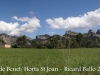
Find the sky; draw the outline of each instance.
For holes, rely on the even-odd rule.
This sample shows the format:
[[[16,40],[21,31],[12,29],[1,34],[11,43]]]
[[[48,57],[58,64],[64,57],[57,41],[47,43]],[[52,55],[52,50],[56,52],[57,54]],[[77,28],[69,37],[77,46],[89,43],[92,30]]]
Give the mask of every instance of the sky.
[[[100,29],[100,0],[0,0],[0,33],[5,33],[9,35],[17,35],[17,36],[21,35],[25,35],[29,37],[34,38],[38,35],[42,35],[47,34],[52,35],[56,34],[60,35],[64,35],[66,31],[71,30],[75,32],[79,32],[84,33],[88,32],[89,29],[93,29],[94,31],[98,31],[96,30]]]

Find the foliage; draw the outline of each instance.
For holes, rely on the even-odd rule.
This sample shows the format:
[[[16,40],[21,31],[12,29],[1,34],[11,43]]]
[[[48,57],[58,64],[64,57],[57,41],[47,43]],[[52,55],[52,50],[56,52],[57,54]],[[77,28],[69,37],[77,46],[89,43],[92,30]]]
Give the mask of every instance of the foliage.
[[[88,40],[86,44],[86,47],[90,48],[94,47],[94,41],[90,40]]]
[[[25,35],[18,37],[16,41],[17,46],[21,48],[22,47],[26,47],[27,45],[27,40]]]
[[[4,40],[0,39],[0,45],[4,45],[5,44]]]
[[[78,48],[79,46],[76,40],[75,39],[71,40],[73,41],[71,44],[71,48]]]
[[[15,44],[11,46],[13,47],[11,48],[17,48],[19,47]]]
[[[59,47],[59,43],[57,38],[55,37],[51,39],[50,42],[54,49]]]
[[[21,47],[32,48],[37,48],[41,49],[45,48],[52,49],[58,49],[73,48],[87,48],[100,47],[100,43],[99,45],[100,41],[100,39],[96,37],[91,36],[93,37],[84,37],[83,34],[79,33],[76,37],[72,37],[62,36],[64,37],[60,36],[54,36],[48,39],[44,40],[38,40],[40,39],[36,40],[38,39],[30,40],[30,45],[27,44],[27,42],[29,42],[26,38],[26,36],[25,35],[20,37],[18,37],[18,39],[16,41],[16,45],[15,48],[16,46],[19,47],[23,48]],[[13,45],[12,47],[14,47]]]
[[[76,36],[76,40],[80,47],[81,47],[82,42],[84,38],[83,34],[80,33]]]
[[[38,44],[39,43],[35,40],[32,40],[31,43],[32,47],[37,48]]]
[[[69,38],[67,39],[66,40],[66,48],[70,48],[71,43],[71,39]]]

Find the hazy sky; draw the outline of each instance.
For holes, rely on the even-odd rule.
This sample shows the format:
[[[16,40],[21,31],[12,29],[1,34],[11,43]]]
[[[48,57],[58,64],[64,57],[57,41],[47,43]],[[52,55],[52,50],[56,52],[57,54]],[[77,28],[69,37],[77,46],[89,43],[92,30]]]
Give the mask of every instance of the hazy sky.
[[[96,31],[96,30],[100,28],[100,0],[0,0],[0,33],[6,33],[10,35],[26,35],[32,38],[35,38],[36,35],[40,35],[47,34],[51,35],[55,34],[64,35],[65,33],[65,31],[70,30],[77,32],[79,32],[83,33],[88,32],[89,29],[92,29]]]

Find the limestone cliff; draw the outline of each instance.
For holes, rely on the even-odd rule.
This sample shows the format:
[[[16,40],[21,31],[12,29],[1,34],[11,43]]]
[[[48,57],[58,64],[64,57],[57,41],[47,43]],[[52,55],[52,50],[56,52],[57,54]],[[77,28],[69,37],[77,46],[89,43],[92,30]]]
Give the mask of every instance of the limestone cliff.
[[[4,33],[3,33],[1,34],[0,35],[0,40],[1,38],[4,42],[8,44],[12,44],[16,43],[17,36],[11,36]]]

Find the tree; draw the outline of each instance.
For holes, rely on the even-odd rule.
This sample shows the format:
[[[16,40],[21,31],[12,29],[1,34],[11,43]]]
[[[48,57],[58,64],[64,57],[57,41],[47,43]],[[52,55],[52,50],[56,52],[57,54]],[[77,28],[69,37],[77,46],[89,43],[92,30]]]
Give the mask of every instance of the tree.
[[[51,49],[54,48],[51,42],[51,40],[50,40],[45,44],[47,48]]]
[[[17,46],[20,47],[26,47],[27,45],[27,40],[25,35],[18,37],[16,41]]]
[[[4,45],[5,44],[4,40],[0,39],[0,45]]]
[[[71,48],[78,48],[79,47],[77,42],[75,42],[77,41],[73,39],[71,44]]]
[[[54,49],[55,48],[59,48],[59,43],[57,38],[55,37],[51,39],[50,42]]]
[[[66,39],[66,48],[70,48],[71,42],[71,38],[67,38],[69,39]]]
[[[63,47],[64,48],[66,48],[66,37],[62,37],[61,44]]]
[[[76,40],[79,45],[80,48],[82,43],[82,42],[84,38],[83,34],[79,33],[76,37]]]
[[[31,43],[32,47],[37,48],[38,44],[39,43],[35,40],[31,40],[33,41]]]
[[[94,47],[94,41],[90,40],[88,40],[86,44],[86,47],[90,48]]]
[[[37,47],[37,48],[42,49],[46,49],[48,47],[44,46],[45,45],[41,42],[40,42]]]

